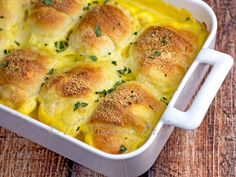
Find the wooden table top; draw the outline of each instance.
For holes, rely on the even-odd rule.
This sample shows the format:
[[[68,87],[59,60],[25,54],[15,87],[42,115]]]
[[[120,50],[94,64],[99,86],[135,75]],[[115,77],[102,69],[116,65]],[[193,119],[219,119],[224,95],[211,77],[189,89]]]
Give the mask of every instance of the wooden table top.
[[[205,177],[220,176],[233,177],[236,173],[236,84],[236,64],[234,66],[223,85],[208,112],[201,127],[197,131],[189,132],[178,129],[175,130],[153,166],[144,176],[158,177],[171,176],[180,176],[187,177],[191,176],[198,177]],[[45,177],[54,176],[60,177],[73,176],[103,176],[93,171],[88,169],[52,152],[21,137],[4,129],[0,128],[0,176],[7,177],[12,177],[41,176]],[[227,53],[236,58],[236,0],[205,0],[211,6],[217,14],[219,25],[217,44],[217,50]]]

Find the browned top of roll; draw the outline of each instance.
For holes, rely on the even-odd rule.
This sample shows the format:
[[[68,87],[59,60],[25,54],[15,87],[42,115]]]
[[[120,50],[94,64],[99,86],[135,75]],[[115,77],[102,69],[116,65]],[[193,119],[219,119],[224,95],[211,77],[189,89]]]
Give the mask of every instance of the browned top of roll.
[[[145,123],[144,121],[139,119],[130,112],[130,108],[134,105],[146,105],[150,106],[153,110],[159,111],[163,107],[163,103],[158,100],[155,99],[143,86],[135,82],[131,84],[126,84],[119,87],[116,91],[109,95],[105,97],[105,98],[99,105],[95,111],[91,119],[91,123],[96,122],[105,123],[122,126],[127,127],[125,126],[130,126],[140,131],[145,127]]]
[[[46,84],[44,88],[45,91],[49,90],[47,89],[55,88],[60,95],[65,97],[72,96],[82,96],[86,97],[89,93],[94,92],[95,94],[95,89],[94,87],[95,83],[99,83],[102,82],[103,74],[102,69],[91,64],[87,64],[85,67],[85,65],[81,65],[74,68],[64,73],[58,74],[57,73],[54,77],[53,75]]]
[[[45,1],[41,0],[35,5],[35,6],[29,18],[29,22],[31,25],[32,29],[38,33],[45,35],[51,36],[55,36],[58,35],[64,31],[72,22],[75,19],[82,13],[85,2],[84,0],[56,0],[51,3],[53,4],[45,4]]]

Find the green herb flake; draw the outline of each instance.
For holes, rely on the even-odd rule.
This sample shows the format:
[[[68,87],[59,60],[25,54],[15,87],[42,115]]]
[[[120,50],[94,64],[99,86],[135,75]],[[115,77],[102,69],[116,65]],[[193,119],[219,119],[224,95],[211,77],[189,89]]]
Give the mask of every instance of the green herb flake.
[[[49,75],[52,75],[54,73],[55,69],[53,68],[49,70],[51,71],[48,72]]]
[[[84,11],[88,11],[90,7],[92,4],[90,3],[89,2],[87,6],[83,8]]]
[[[81,105],[81,107],[87,107],[88,105],[88,103],[82,102]]]
[[[90,59],[95,62],[99,59],[94,55],[93,55],[89,57],[91,58]]]
[[[168,43],[167,38],[166,36],[163,36],[162,40],[162,44],[165,45]]]
[[[105,4],[109,2],[111,0],[105,0],[104,3]]]
[[[74,111],[75,111],[80,108],[83,108],[88,106],[88,104],[84,102],[76,102],[78,103],[74,104]]]
[[[80,129],[80,126],[78,126],[76,130],[77,133]]]
[[[56,52],[59,53],[65,51],[68,47],[68,41],[57,41],[59,42],[55,42],[55,44]]]
[[[161,52],[160,51],[156,51],[154,54],[154,56],[160,57],[161,56]]]
[[[53,3],[53,0],[44,0],[44,3],[46,6],[53,5],[54,1]]]
[[[187,21],[188,21],[192,18],[188,17],[184,20]]]
[[[117,62],[116,61],[112,61],[112,64],[116,66],[117,66]]]
[[[137,36],[138,34],[138,32],[134,32],[133,35]]]
[[[97,24],[95,29],[95,33],[97,37],[101,37],[102,35],[101,27]]]
[[[91,3],[95,4],[98,4],[98,1],[94,1]]]
[[[12,54],[10,53],[15,49],[12,50],[8,49],[4,49],[3,53],[6,55]]]
[[[16,41],[15,40],[15,44],[18,46],[20,46],[20,43]]]
[[[125,68],[123,69],[117,70],[117,72],[121,75],[126,75],[131,73],[132,72],[130,68],[123,67]]]
[[[4,63],[0,64],[0,67],[3,68],[7,68],[9,64],[9,62]]]
[[[163,97],[159,100],[162,102],[166,104],[167,106],[168,104],[168,99],[165,97]]]
[[[128,150],[125,145],[121,145],[120,148],[119,152],[122,153],[126,152]]]
[[[106,95],[110,94],[116,90],[118,86],[119,86],[124,83],[126,82],[123,80],[116,82],[112,88],[108,90],[98,91],[95,93],[101,97],[105,97]]]
[[[0,19],[4,19],[5,17],[4,16],[0,16]]]
[[[21,70],[21,68],[17,67],[16,69],[15,67],[15,72],[20,72]]]

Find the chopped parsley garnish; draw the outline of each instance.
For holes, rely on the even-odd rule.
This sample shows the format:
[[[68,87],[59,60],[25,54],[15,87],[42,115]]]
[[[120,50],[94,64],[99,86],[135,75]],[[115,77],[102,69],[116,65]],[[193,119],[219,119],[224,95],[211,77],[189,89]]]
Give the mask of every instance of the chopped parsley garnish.
[[[44,3],[46,6],[53,5],[54,1],[53,3],[53,0],[44,0]]]
[[[45,81],[49,79],[50,78],[46,76],[44,79]]]
[[[119,152],[122,153],[126,152],[127,150],[126,146],[122,145],[121,144]]]
[[[60,42],[55,42],[55,44],[56,52],[59,53],[65,51],[68,47],[68,41],[58,41]]]
[[[157,51],[153,54],[158,57],[161,56],[161,52],[159,51]]]
[[[76,130],[78,132],[80,130],[80,126],[78,126]]]
[[[88,104],[84,102],[77,102],[74,106],[74,111],[75,111],[80,108],[83,108],[88,106]]]
[[[95,29],[95,33],[97,37],[101,37],[102,35],[101,27],[97,24]]]
[[[112,64],[116,66],[117,66],[117,62],[116,61],[112,61]]]
[[[162,102],[166,104],[167,106],[168,104],[168,99],[165,97],[163,97],[159,100]]]
[[[84,11],[88,11],[91,5],[91,3],[87,3],[89,4],[87,6],[83,8]]]
[[[192,18],[188,17],[184,20],[188,21]]]
[[[167,44],[167,37],[165,35],[162,40],[162,44],[165,45]]]
[[[93,55],[89,57],[91,58],[90,59],[94,61],[95,62],[99,59],[94,55]]]
[[[8,62],[0,64],[0,67],[4,68],[8,67],[9,63],[10,62]]]
[[[15,44],[18,46],[20,46],[20,43],[16,41],[15,40]]]
[[[51,71],[48,72],[49,75],[52,75],[54,73],[55,69],[53,68],[49,70]]]
[[[3,51],[5,55],[9,55],[12,51],[13,50],[7,49],[6,49]]]
[[[109,94],[113,92],[117,89],[117,87],[126,82],[123,80],[116,82],[112,88],[108,90],[105,90],[98,92],[95,93],[101,97],[104,97]]]
[[[15,67],[15,72],[20,72],[21,70],[21,68],[17,67],[16,69]]]
[[[91,3],[95,4],[98,4],[98,1],[94,1]]]
[[[125,68],[123,69],[117,70],[117,72],[121,75],[126,75],[131,73],[132,72],[130,68],[123,67]]]
[[[105,4],[109,2],[111,0],[105,0],[104,3]]]
[[[138,32],[134,32],[133,35],[137,36],[138,34]]]
[[[4,19],[5,17],[4,16],[0,16],[0,19]]]

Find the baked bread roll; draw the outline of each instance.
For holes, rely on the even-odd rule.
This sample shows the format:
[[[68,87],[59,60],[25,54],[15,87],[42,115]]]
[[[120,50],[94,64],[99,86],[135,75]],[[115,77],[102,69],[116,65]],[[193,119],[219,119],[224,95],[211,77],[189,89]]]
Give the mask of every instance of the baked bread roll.
[[[7,56],[1,61],[0,68],[0,102],[17,110],[25,114],[30,114],[35,108],[37,103],[36,98],[39,91],[44,80],[45,75],[47,74],[50,66],[52,64],[49,58],[31,50],[27,49],[21,49],[15,51],[11,54]]]
[[[95,63],[86,63],[80,64],[76,66],[70,67],[63,72],[56,73],[50,77],[43,87],[38,99],[40,103],[39,110],[39,120],[63,132],[68,135],[75,136],[79,134],[79,127],[86,122],[93,110],[97,103],[99,96],[96,92],[98,91],[107,90],[113,87],[114,83],[116,83],[119,79],[115,72],[111,69],[110,65],[103,62],[97,62]]]
[[[30,15],[29,20],[30,25],[33,31],[42,35],[44,35],[50,37],[55,37],[66,31],[68,31],[68,27],[70,28],[72,24],[73,21],[75,20],[82,14],[84,5],[85,5],[85,0],[58,0],[50,1],[48,2],[43,0],[39,0],[39,1],[35,6]]]
[[[158,121],[166,106],[166,105],[157,99],[150,91],[145,88],[145,86],[137,82],[129,82],[118,87],[116,91],[106,96],[101,102],[95,110],[88,125],[82,128],[86,135],[85,142],[103,151],[114,154],[122,153],[126,152],[130,152],[136,149],[142,145],[150,135],[150,134]]]
[[[131,69],[138,74],[138,80],[147,81],[155,86],[158,91],[164,96],[171,96],[175,90],[176,90],[186,71],[191,64],[196,54],[197,50],[197,39],[195,35],[188,31],[183,31],[173,30],[169,28],[165,27],[156,26],[152,26],[147,29],[138,37],[137,41],[131,50]]]
[[[131,36],[133,31],[132,18],[128,12],[123,8],[117,5],[106,4],[96,7],[92,10],[88,12],[79,24],[72,34],[70,38],[70,44],[75,48],[81,52],[85,52],[85,54],[89,55],[106,56],[117,48],[121,47],[123,45],[128,42]]]

